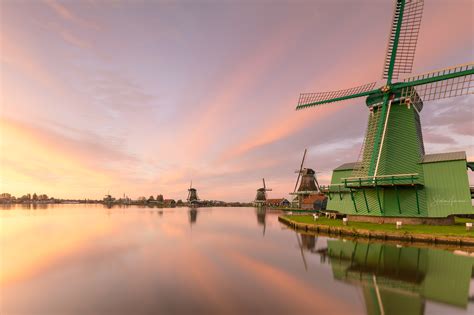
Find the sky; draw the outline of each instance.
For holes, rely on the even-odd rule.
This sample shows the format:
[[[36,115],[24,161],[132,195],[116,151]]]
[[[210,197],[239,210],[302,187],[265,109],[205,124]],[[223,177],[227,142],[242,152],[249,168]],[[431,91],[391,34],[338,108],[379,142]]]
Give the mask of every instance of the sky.
[[[3,0],[0,4],[0,189],[18,196],[35,192],[61,198],[100,198],[109,193],[117,197],[125,194],[133,198],[161,194],[166,198],[185,199],[191,179],[201,198],[234,201],[252,201],[263,176],[271,189],[269,197],[287,197],[293,189],[304,149],[308,149],[305,166],[316,169],[321,184],[329,183],[332,168],[358,159],[369,113],[361,99],[299,111],[294,111],[299,93],[342,89],[380,80],[393,10],[393,2],[388,0],[350,1],[335,0],[289,1],[111,1]],[[426,0],[413,70],[414,74],[472,62],[474,58],[474,2],[467,0]],[[469,159],[474,161],[474,96],[469,96],[426,102],[421,115],[426,153],[466,150]]]

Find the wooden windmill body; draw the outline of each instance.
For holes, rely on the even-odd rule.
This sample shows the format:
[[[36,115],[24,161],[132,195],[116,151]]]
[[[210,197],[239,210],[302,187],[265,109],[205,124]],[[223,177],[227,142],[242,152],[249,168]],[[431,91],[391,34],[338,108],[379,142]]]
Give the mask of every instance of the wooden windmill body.
[[[197,190],[196,189],[192,187],[192,180],[191,182],[189,190],[188,188],[188,193],[187,200],[188,204],[192,206],[195,206],[199,204],[199,199],[197,194]]]
[[[349,89],[330,92],[301,94],[297,109],[338,102],[360,97],[367,97],[366,104],[369,110],[368,127],[358,162],[346,163],[334,169],[330,185],[321,188],[329,196],[328,208],[349,215],[358,220],[373,221],[376,217],[383,220],[390,217],[433,219],[435,221],[456,214],[473,214],[473,210],[467,173],[467,167],[472,164],[467,162],[465,152],[452,152],[436,154],[425,154],[420,117],[420,112],[427,101],[470,94],[474,93],[474,63],[467,64],[398,80],[399,74],[411,73],[423,8],[423,0],[396,0],[392,26],[388,45],[383,74],[384,83],[382,87],[376,88],[376,82]]]
[[[257,207],[262,207],[266,205],[267,195],[267,191],[272,191],[272,189],[266,187],[265,179],[263,178],[262,177],[263,187],[257,189],[257,193],[254,201],[254,205]]]
[[[306,157],[307,149],[305,149],[302,160],[299,170],[295,171],[298,175],[295,185],[294,191],[290,195],[296,196],[294,200],[294,205],[300,209],[309,210],[325,210],[326,207],[327,197],[321,192],[319,184],[317,180],[316,173],[313,169],[304,167],[305,157]]]

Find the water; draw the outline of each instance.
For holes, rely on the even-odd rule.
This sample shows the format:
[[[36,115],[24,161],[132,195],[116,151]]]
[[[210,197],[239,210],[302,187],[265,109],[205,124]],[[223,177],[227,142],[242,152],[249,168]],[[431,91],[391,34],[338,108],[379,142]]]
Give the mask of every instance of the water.
[[[473,314],[474,283],[471,279],[473,274],[474,258],[436,248],[399,247],[387,244],[346,241],[296,233],[278,222],[276,211],[259,212],[252,208],[201,208],[194,212],[186,208],[165,209],[132,207],[108,209],[101,205],[55,205],[34,208],[11,207],[0,210],[0,314],[8,314],[270,314]]]

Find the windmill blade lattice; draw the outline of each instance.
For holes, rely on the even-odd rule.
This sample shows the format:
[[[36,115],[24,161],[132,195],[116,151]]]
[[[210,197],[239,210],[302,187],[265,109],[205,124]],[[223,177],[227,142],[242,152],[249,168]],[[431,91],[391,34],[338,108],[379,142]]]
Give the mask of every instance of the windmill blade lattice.
[[[425,84],[416,85],[415,87],[407,87],[402,90],[402,97],[420,97],[423,101],[427,101],[447,98],[471,94],[474,94],[474,74],[469,74],[467,75],[461,76]],[[410,83],[422,82],[425,80],[474,70],[474,64],[467,64],[453,67],[407,78],[403,80],[403,82]]]
[[[394,62],[392,78],[397,79],[400,73],[411,73],[414,59],[421,22],[423,10],[423,0],[409,0],[405,2],[402,12],[402,1],[397,1],[395,5],[394,13],[388,45],[384,65],[383,78],[386,79],[389,77],[389,70],[393,52],[394,45],[396,41],[396,34],[398,21],[402,13],[402,22],[398,39],[398,45]]]
[[[345,89],[336,91],[323,92],[313,93],[301,93],[298,101],[297,110],[304,108],[323,104],[337,102],[359,97],[366,96],[376,92],[374,88],[377,82],[374,82],[355,87],[349,89]]]

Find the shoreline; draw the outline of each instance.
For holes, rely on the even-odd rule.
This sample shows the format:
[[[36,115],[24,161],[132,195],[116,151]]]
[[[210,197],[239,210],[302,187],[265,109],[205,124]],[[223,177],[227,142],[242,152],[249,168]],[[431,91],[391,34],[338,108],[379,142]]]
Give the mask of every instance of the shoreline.
[[[400,232],[380,230],[372,230],[353,227],[355,226],[333,226],[322,223],[304,223],[293,220],[287,215],[281,215],[278,217],[278,221],[296,230],[309,232],[313,232],[330,236],[346,236],[354,238],[364,238],[369,240],[390,241],[400,241],[405,243],[414,244],[418,243],[423,244],[431,244],[436,245],[440,244],[449,245],[454,245],[458,248],[470,247],[474,250],[474,231],[472,237],[468,236],[458,236],[438,234],[431,234],[411,232],[402,229]]]

